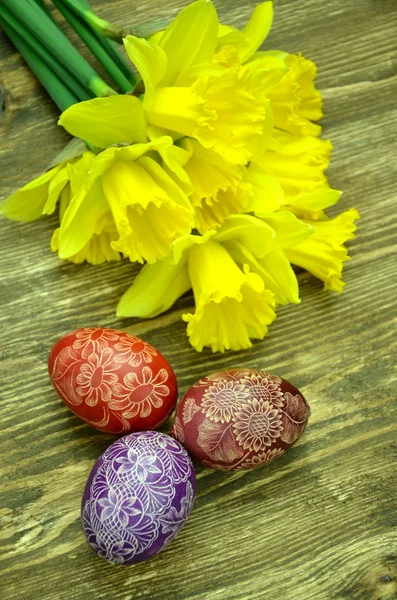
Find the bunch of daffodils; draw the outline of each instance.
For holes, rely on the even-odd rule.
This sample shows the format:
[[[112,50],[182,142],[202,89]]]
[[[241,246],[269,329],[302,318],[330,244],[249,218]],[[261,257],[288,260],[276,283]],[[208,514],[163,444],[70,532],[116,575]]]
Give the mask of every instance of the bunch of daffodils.
[[[249,349],[253,339],[262,339],[275,318],[277,306],[300,302],[294,265],[307,270],[323,281],[326,290],[343,291],[342,268],[348,256],[344,243],[353,236],[358,213],[353,208],[331,220],[324,211],[338,201],[341,193],[330,188],[324,172],[330,161],[331,143],[319,138],[321,127],[316,123],[322,116],[321,95],[314,85],[316,67],[310,60],[281,51],[259,50],[272,24],[272,2],[265,2],[257,6],[243,31],[219,23],[214,5],[208,0],[199,0],[186,7],[168,27],[146,38],[129,35],[123,38],[124,47],[140,77],[133,91],[123,95],[111,93],[69,105],[58,121],[70,134],[85,141],[85,150],[61,162],[4,201],[1,212],[14,220],[29,221],[58,210],[60,224],[53,234],[50,247],[61,259],[96,264],[125,258],[145,264],[120,301],[116,310],[119,317],[151,318],[169,309],[179,297],[192,289],[196,308],[184,316],[190,343],[199,351],[208,346],[214,351]]]

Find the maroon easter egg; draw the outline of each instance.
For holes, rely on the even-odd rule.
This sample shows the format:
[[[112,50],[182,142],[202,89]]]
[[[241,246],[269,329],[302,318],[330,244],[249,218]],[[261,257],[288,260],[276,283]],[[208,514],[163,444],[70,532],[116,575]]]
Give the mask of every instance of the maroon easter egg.
[[[306,427],[310,413],[310,408],[300,391],[284,379],[264,371],[248,369],[234,369],[211,374],[193,385],[184,396],[178,405],[173,430],[174,437],[183,444],[190,454],[204,465],[215,469],[228,471],[252,469],[257,466],[268,463],[280,456],[299,439]]]
[[[102,431],[117,434],[123,434],[157,428],[169,417],[175,405],[177,397],[177,383],[175,375],[167,360],[152,346],[141,339],[127,333],[111,329],[91,327],[78,330],[66,335],[56,342],[49,355],[48,366],[51,380],[58,394],[69,408],[85,422]]]

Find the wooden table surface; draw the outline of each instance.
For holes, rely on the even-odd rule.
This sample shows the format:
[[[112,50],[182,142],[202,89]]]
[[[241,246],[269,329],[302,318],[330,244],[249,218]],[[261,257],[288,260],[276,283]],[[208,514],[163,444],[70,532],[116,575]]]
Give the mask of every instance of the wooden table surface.
[[[49,240],[57,218],[47,218],[28,225],[1,220],[1,307],[2,341],[0,470],[0,599],[5,600],[188,600],[397,600],[396,354],[397,118],[397,3],[393,0],[275,0],[275,23],[265,47],[303,53],[319,65],[318,85],[325,98],[324,136],[332,138],[335,150],[329,174],[332,186],[346,192],[334,213],[354,206],[362,213],[357,237],[350,246],[352,259],[345,268],[346,289],[342,295],[322,292],[322,285],[308,274],[300,274],[302,304],[282,308],[268,336],[247,352],[212,356],[211,352],[196,353],[188,344],[180,314],[193,304],[189,295],[162,317],[149,321],[115,319],[116,301],[129,285],[136,268],[127,262],[97,267],[62,263],[49,250]],[[151,561],[130,567],[115,567],[98,558],[85,541],[79,517],[82,489],[94,461],[114,439],[85,425],[62,404],[49,383],[46,363],[50,347],[61,336],[76,327],[102,325],[133,331],[158,347],[174,365],[182,393],[203,374],[232,365],[266,368],[296,383],[312,405],[311,423],[299,444],[276,462],[252,472],[229,474],[199,468],[197,502],[188,524],[169,549]],[[1,35],[1,82],[6,92],[1,114],[1,196],[5,196],[40,173],[69,139],[56,124],[57,111],[7,39]],[[92,3],[102,17],[131,25],[143,20],[170,18],[186,3],[181,0],[99,1]],[[242,26],[255,4],[255,0],[215,0],[222,20]]]

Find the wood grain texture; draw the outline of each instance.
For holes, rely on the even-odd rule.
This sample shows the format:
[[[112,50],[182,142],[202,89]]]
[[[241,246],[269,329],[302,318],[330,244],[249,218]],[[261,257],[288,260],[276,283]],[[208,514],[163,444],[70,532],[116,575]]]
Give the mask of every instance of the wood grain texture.
[[[334,159],[329,172],[332,186],[346,191],[335,212],[354,206],[362,213],[357,239],[350,245],[353,258],[345,267],[346,289],[342,296],[322,292],[320,283],[307,274],[300,275],[302,304],[282,309],[267,338],[246,352],[213,356],[209,351],[198,355],[188,344],[180,314],[193,303],[187,295],[168,313],[152,321],[116,320],[116,301],[129,284],[136,268],[127,263],[97,267],[62,263],[47,249],[56,218],[48,218],[28,225],[1,220],[1,361],[0,516],[0,599],[5,600],[187,600],[397,600],[397,502],[396,469],[397,442],[396,371],[396,261],[397,221],[396,201],[397,107],[397,5],[395,0],[327,0],[275,0],[275,24],[265,46],[302,53],[319,64],[318,84],[325,98],[324,134],[335,143]],[[95,460],[114,438],[97,432],[74,417],[56,396],[47,377],[46,362],[50,346],[62,335],[76,327],[103,324],[139,334],[160,349],[174,366],[182,391],[207,372],[235,365],[270,369],[299,386],[314,409],[309,426],[300,443],[272,465],[252,472],[228,474],[198,468],[198,494],[195,508],[185,529],[167,550],[152,561],[131,567],[114,567],[99,559],[85,542],[79,518],[80,500],[86,478]],[[69,138],[56,124],[57,111],[10,43],[0,36],[1,193],[4,197],[42,171]],[[170,18],[185,4],[184,0],[98,1],[93,3],[100,16],[131,25],[139,21]],[[254,0],[215,0],[222,19],[237,25],[243,24],[255,4]]]

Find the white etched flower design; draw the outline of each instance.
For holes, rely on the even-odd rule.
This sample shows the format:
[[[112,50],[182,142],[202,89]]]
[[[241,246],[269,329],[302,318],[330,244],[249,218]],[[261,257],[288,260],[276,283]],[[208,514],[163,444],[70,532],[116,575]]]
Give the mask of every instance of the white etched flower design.
[[[250,400],[245,404],[234,414],[233,421],[234,421],[233,428],[238,443],[246,450],[248,449],[257,452],[271,445],[276,438],[280,437],[282,429],[282,424],[280,412],[267,401],[260,401],[255,398]]]
[[[106,496],[95,494],[93,486],[90,501],[86,503],[83,509],[83,524],[88,541],[100,555],[111,562],[124,563],[151,546],[158,536],[158,525],[154,520],[152,514],[145,510],[135,492],[120,485],[117,490],[112,488],[108,490]]]
[[[182,424],[179,418],[175,416],[173,427],[173,434],[180,443],[182,443],[185,441],[184,436],[184,432]]]
[[[243,402],[249,398],[249,394],[244,384],[234,381],[221,380],[210,386],[205,393],[201,402],[201,407],[206,416],[213,421],[222,423],[229,422],[234,412]]]
[[[131,558],[136,554],[137,546],[136,541],[133,546],[129,545],[125,546],[125,540],[121,539],[116,533],[104,531],[90,532],[86,530],[88,541],[101,558],[102,557],[112,563],[118,564],[122,564],[127,560]]]
[[[100,519],[103,522],[109,521],[113,522],[117,522],[121,524],[123,528],[127,528],[131,518],[139,516],[143,511],[135,505],[137,505],[137,500],[136,495],[128,496],[112,488],[109,488],[107,496],[98,500],[98,504],[101,508]]]
[[[130,448],[126,456],[120,456],[114,459],[114,465],[119,481],[128,483],[128,487],[132,487],[145,510],[151,512],[166,508],[170,505],[175,492],[174,488],[171,484],[171,479],[168,473],[165,473],[164,466],[156,455],[144,450],[138,452],[134,449]]]
[[[142,370],[141,374],[131,372],[124,376],[123,383],[119,383],[114,386],[114,394],[117,398],[116,401],[109,403],[109,407],[122,411],[122,415],[127,419],[132,418],[138,415],[143,418],[149,416],[153,407],[158,408],[162,406],[165,398],[169,395],[170,389],[165,383],[168,379],[168,372],[163,368],[154,376],[150,367],[145,366]]]
[[[82,358],[88,358],[91,353],[100,353],[109,346],[109,342],[114,342],[118,340],[119,336],[117,333],[112,330],[92,327],[77,332],[75,335],[77,339],[73,342],[73,348],[78,349],[82,348]]]
[[[310,413],[310,407],[300,394],[294,395],[288,392],[285,395],[285,404],[282,411],[282,420],[283,430],[281,435],[281,439],[288,444],[292,444],[298,439],[305,429]]]
[[[251,457],[247,459],[236,468],[236,470],[244,470],[251,469],[264,464],[268,464],[285,453],[287,449],[280,448],[276,448],[270,449],[270,448],[265,451]]]
[[[283,393],[278,382],[273,378],[276,377],[266,374],[251,374],[243,379],[242,382],[249,391],[250,398],[255,398],[262,401],[270,401],[274,406],[281,407],[283,406]]]
[[[117,382],[119,377],[113,372],[120,368],[120,364],[116,363],[113,359],[113,349],[106,347],[99,353],[94,352],[88,356],[87,362],[81,365],[80,372],[75,379],[78,386],[76,390],[78,395],[84,399],[89,406],[95,406],[100,401],[109,402],[112,397],[112,388]]]
[[[159,518],[162,528],[162,533],[169,533],[163,547],[163,550],[168,544],[184,526],[193,507],[195,497],[194,496],[194,490],[192,484],[188,480],[186,488],[186,495],[181,500],[181,507],[179,512],[174,505],[170,507],[168,511]]]
[[[115,346],[116,349],[126,355],[126,360],[131,366],[135,367],[139,366],[143,363],[150,363],[153,361],[153,357],[158,355],[158,352],[151,345],[136,337],[126,333]]]
[[[184,447],[176,440],[166,435],[160,435],[155,431],[140,432],[139,436],[131,437],[126,439],[126,446],[130,448],[138,455],[149,452],[156,456],[163,471],[174,483],[186,482],[192,472],[193,468],[190,457]]]

